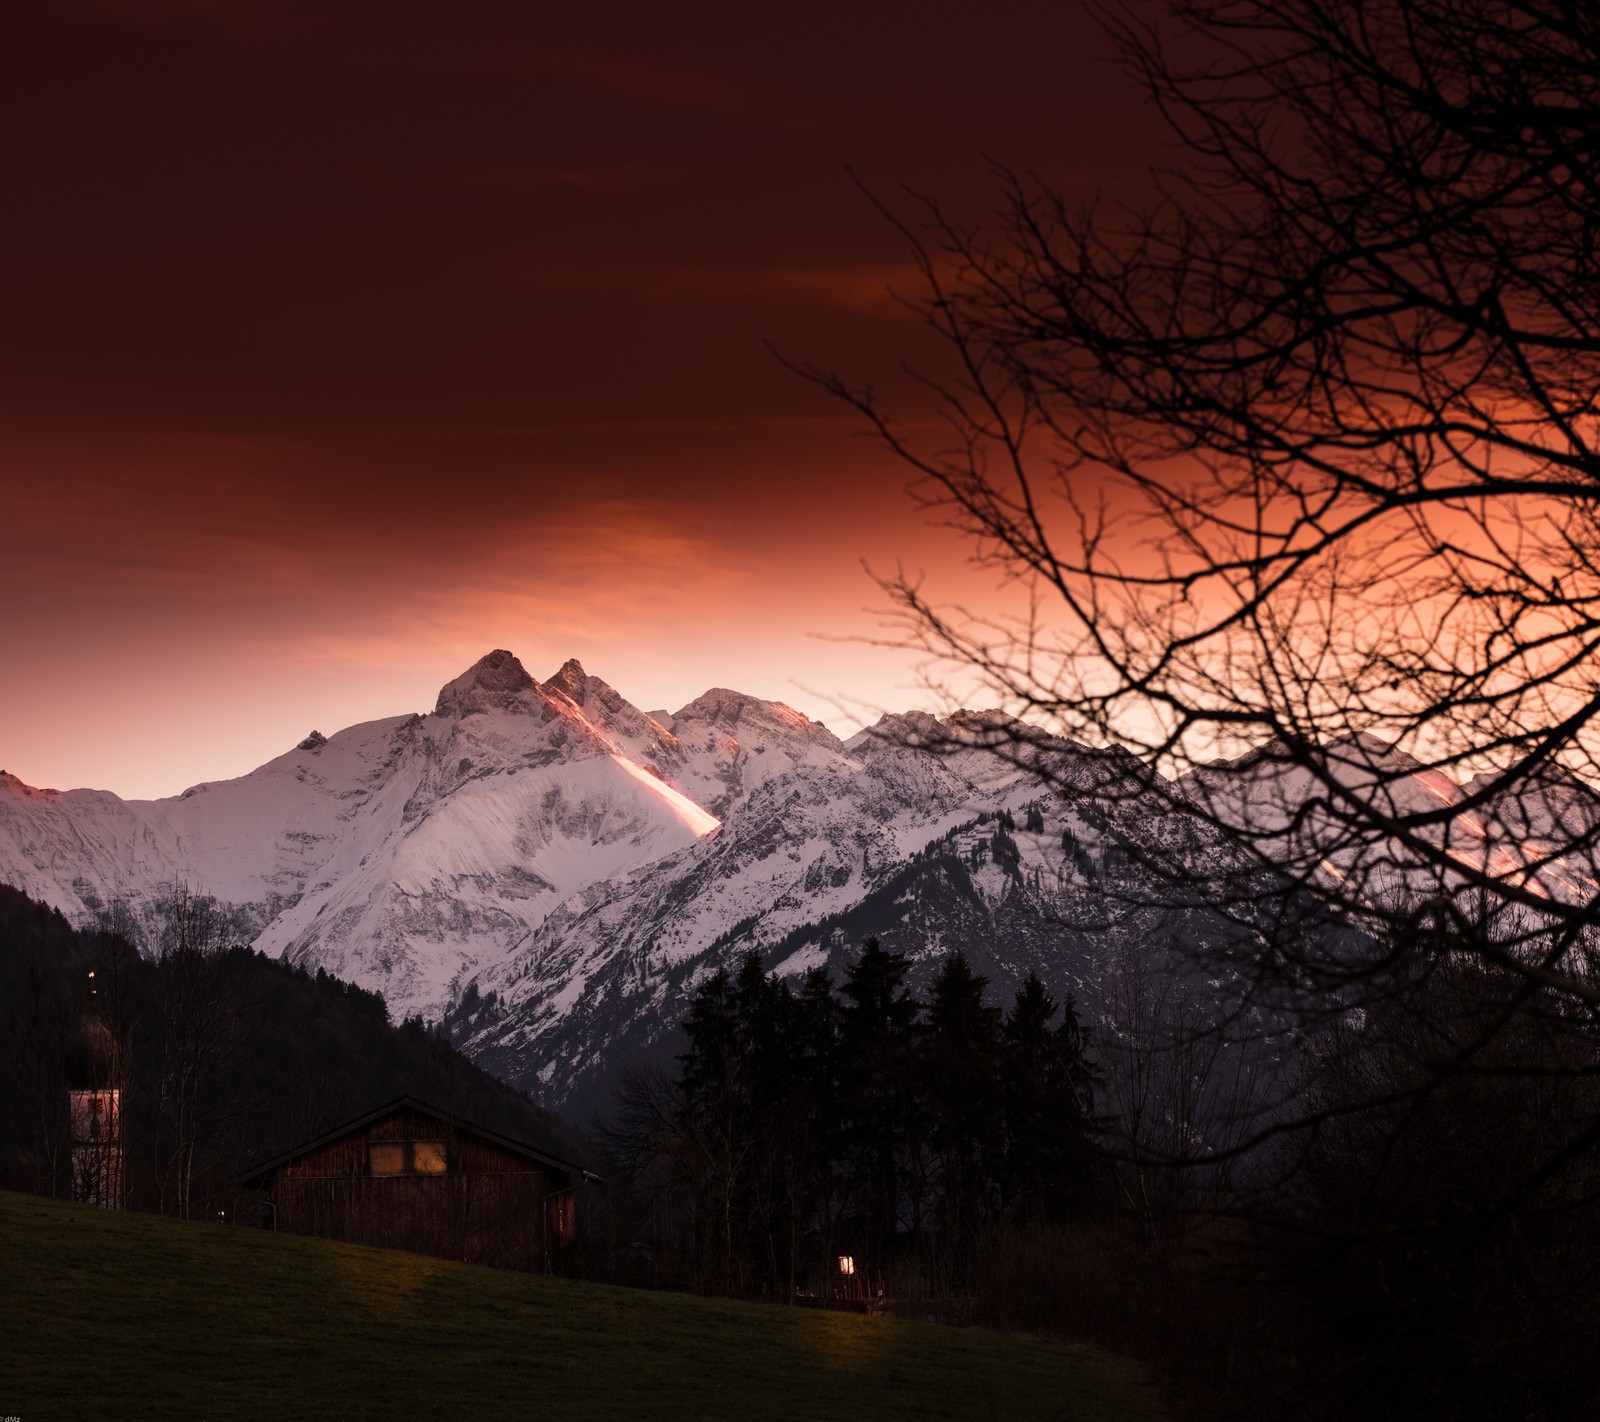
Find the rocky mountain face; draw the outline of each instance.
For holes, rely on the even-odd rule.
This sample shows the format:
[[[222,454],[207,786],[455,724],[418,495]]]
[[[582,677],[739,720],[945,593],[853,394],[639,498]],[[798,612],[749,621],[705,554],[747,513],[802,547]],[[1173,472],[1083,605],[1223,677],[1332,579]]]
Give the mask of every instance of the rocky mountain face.
[[[366,723],[327,737],[314,732],[292,750],[238,780],[199,785],[170,800],[125,802],[107,792],[35,790],[7,775],[0,779],[0,877],[84,924],[123,904],[153,948],[161,941],[161,901],[177,879],[229,907],[243,936],[258,947],[383,991],[393,1012],[437,1016],[452,998],[454,984],[515,947],[559,904],[586,885],[679,850],[718,828],[717,818],[660,775],[663,766],[721,781],[721,760],[682,753],[673,736],[572,662],[541,686],[509,652],[496,651],[442,689],[433,712]]]
[[[1193,832],[1143,815],[1137,850],[1126,835],[1127,811],[1096,800],[1097,755],[1061,743],[1055,785],[1048,789],[1024,769],[1004,767],[982,748],[937,752],[894,744],[892,723],[845,744],[848,759],[793,768],[762,783],[730,809],[720,831],[656,862],[593,884],[567,901],[510,953],[483,969],[447,1025],[480,1063],[578,1117],[601,1112],[626,1065],[669,1062],[681,1043],[677,1025],[704,976],[754,950],[769,970],[795,977],[819,966],[840,980],[847,961],[869,934],[912,959],[912,983],[921,991],[947,951],[962,949],[1003,1005],[1032,971],[1062,1000],[1070,994],[1092,1014],[1107,965],[1130,946],[1160,939],[1174,950],[1225,940],[1241,931],[1197,907],[1147,902],[1129,883],[1138,857]]]
[[[868,933],[912,957],[918,986],[948,949],[962,948],[1004,1001],[1031,970],[1091,1012],[1115,964],[1154,945],[1193,962],[1193,947],[1224,950],[1252,934],[1248,915],[1219,915],[1197,900],[1134,892],[1143,865],[1169,861],[1198,876],[1229,873],[1227,848],[1166,794],[1142,796],[1132,760],[1064,742],[988,715],[890,716],[846,742],[785,705],[715,688],[674,713],[641,711],[573,660],[540,683],[507,651],[495,651],[441,689],[432,713],[394,717],[307,739],[249,775],[152,802],[123,801],[107,792],[38,790],[0,772],[0,878],[87,925],[120,904],[152,950],[161,945],[164,900],[177,880],[225,905],[254,946],[382,991],[393,1013],[436,1018],[485,1066],[573,1115],[596,1114],[627,1064],[671,1060],[684,1007],[705,975],[755,950],[769,969],[796,975],[819,965],[835,973]],[[1263,776],[1260,759],[1209,771],[1197,794],[1290,797],[1311,791]],[[1567,787],[1551,786],[1522,828],[1545,835],[1562,819]],[[1419,782],[1405,792],[1426,799],[1471,791]]]

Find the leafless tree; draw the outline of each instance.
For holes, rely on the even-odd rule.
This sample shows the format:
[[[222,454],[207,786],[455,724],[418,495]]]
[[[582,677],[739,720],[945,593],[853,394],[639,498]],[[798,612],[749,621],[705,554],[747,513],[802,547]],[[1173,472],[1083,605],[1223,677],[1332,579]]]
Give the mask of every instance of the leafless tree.
[[[86,1029],[89,1058],[89,1086],[115,1094],[109,1098],[113,1111],[108,1157],[116,1163],[106,1196],[112,1207],[123,1208],[127,1203],[128,1122],[134,1078],[134,1045],[136,1021],[137,931],[127,905],[117,900],[106,909],[95,944]]]
[[[1006,612],[966,613],[920,577],[891,577],[895,643],[924,651],[933,685],[973,671],[1017,721],[947,729],[1084,793],[1051,759],[1040,727],[1098,748],[1104,773],[1094,795],[1139,809],[1123,838],[1151,902],[1205,902],[1238,929],[1219,951],[1259,1010],[1299,1010],[1303,1055],[1322,1080],[1238,1149],[1297,1124],[1321,1142],[1376,1140],[1357,1169],[1404,1150],[1403,1124],[1450,1080],[1505,1116],[1557,1088],[1583,1100],[1590,1069],[1580,1052],[1530,1053],[1541,1032],[1584,1043],[1600,1009],[1592,941],[1600,883],[1600,9],[1552,0],[1175,0],[1102,12],[1123,64],[1169,123],[1177,157],[1137,206],[1072,200],[1033,175],[998,169],[998,218],[971,224],[926,198],[885,205],[921,264],[921,310],[947,363],[918,372],[944,419],[938,435],[845,374],[801,368],[859,411],[911,470],[922,509],[958,530],[1017,599]],[[1570,1130],[1539,1134],[1483,1208],[1513,1222],[1542,1195],[1587,1202],[1600,1125],[1590,1116]],[[1365,1069],[1366,1023],[1401,1021],[1419,1012],[1428,1070]],[[1420,973],[1465,962],[1473,1010],[1428,1023],[1454,1000],[1413,991]]]
[[[174,883],[160,909],[162,933],[157,956],[157,989],[161,1036],[161,1059],[156,1107],[156,1167],[161,1186],[163,1211],[170,1205],[180,1217],[188,1218],[193,1208],[197,1169],[208,1128],[215,1125],[216,1104],[207,1100],[211,1089],[245,1044],[248,1029],[235,975],[228,973],[228,922],[212,899],[192,893],[185,883]]]
[[[627,1069],[616,1093],[614,1111],[599,1135],[613,1164],[609,1182],[627,1239],[615,1238],[613,1248],[636,1249],[648,1260],[648,1277],[657,1282],[716,1286],[726,1264],[712,1192],[717,1184],[702,1175],[708,1165],[704,1139],[690,1139],[681,1127],[681,1106],[675,1078],[662,1068],[641,1066]],[[619,1199],[624,1191],[633,1198]]]
[[[923,309],[951,364],[925,375],[945,418],[943,438],[899,422],[873,390],[817,368],[808,373],[858,408],[912,469],[924,508],[969,535],[977,558],[1010,580],[1020,600],[1013,615],[967,616],[910,576],[889,581],[908,640],[940,666],[976,669],[1008,709],[1084,742],[1128,750],[1152,773],[1129,786],[1206,820],[1252,866],[1309,886],[1353,921],[1382,924],[1387,905],[1469,895],[1507,915],[1478,948],[1515,972],[1593,1004],[1600,989],[1572,955],[1595,904],[1600,692],[1600,469],[1595,402],[1600,380],[1600,13],[1551,0],[1183,0],[1106,21],[1125,63],[1169,121],[1182,158],[1138,210],[1071,201],[1031,176],[1003,171],[999,221],[969,227],[929,200],[898,218],[922,265]],[[990,730],[1000,753],[1037,758],[1028,738]],[[1326,980],[1352,965],[1309,960],[1298,966]]]
[[[1238,1147],[1249,1140],[1275,1094],[1268,1089],[1269,1060],[1252,1034],[1227,1021],[1204,984],[1155,961],[1144,944],[1123,943],[1102,966],[1101,1013],[1094,1039],[1096,1060],[1101,1064],[1102,1104],[1111,1127],[1108,1149],[1117,1190],[1127,1213],[1151,1245],[1189,1220],[1215,1212],[1234,1195],[1244,1165]]]

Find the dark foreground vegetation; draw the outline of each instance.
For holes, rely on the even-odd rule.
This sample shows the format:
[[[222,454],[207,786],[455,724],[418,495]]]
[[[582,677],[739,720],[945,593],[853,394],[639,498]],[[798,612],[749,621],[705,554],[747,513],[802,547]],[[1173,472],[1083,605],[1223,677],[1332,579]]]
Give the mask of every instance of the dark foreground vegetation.
[[[1192,1372],[1211,1370],[1263,1415],[1467,1419],[1595,1416],[1600,1314],[1600,878],[1600,425],[1600,7],[1555,0],[1138,0],[1095,7],[1116,55],[1169,140],[1152,181],[1095,194],[1039,171],[1001,171],[991,219],[889,193],[936,352],[911,358],[927,404],[878,372],[799,368],[860,414],[904,464],[923,510],[966,534],[972,558],[1018,592],[1013,604],[968,613],[915,573],[889,580],[902,638],[955,691],[976,681],[1021,720],[995,729],[995,751],[1025,765],[1038,727],[1124,753],[1128,773],[1096,799],[1136,820],[1134,864],[1146,902],[1202,902],[1244,930],[1228,952],[1195,953],[1193,971],[1220,991],[1166,1013],[1166,1048],[1104,1057],[1109,1124],[1102,1204],[1045,1244],[1020,1227],[987,1258],[1012,1258],[1040,1287],[978,1285],[980,1310],[1036,1296],[1103,1336],[1140,1335]],[[1123,1047],[1141,1037],[1124,1001],[1112,1003],[1112,1039]],[[1300,932],[1289,909],[1306,897],[1330,932]]]
[[[618,1110],[606,1133],[621,1179],[634,1181],[648,1195],[648,1269],[677,1283],[777,1299],[899,1299],[967,1294],[976,1282],[983,1248],[1001,1221],[1030,1224],[1067,1219],[1085,1194],[1091,1162],[1092,1080],[1073,1003],[1058,1007],[1037,978],[1030,977],[1004,1015],[986,1000],[986,984],[958,953],[947,958],[924,1003],[907,990],[908,960],[868,939],[838,990],[823,970],[814,968],[798,985],[764,973],[758,954],[748,954],[736,976],[720,970],[702,984],[683,1027],[688,1041],[675,1077],[635,1070],[618,1093]]]
[[[176,1216],[212,1218],[235,1207],[241,1172],[391,1098],[408,1093],[567,1156],[577,1148],[554,1117],[469,1063],[418,1018],[392,1025],[381,996],[236,945],[229,926],[210,902],[174,886],[158,939],[136,946],[127,926],[83,933],[16,890],[0,884],[0,1185],[52,1197],[90,1194],[97,1182],[73,1181],[68,1090],[94,1088],[120,1092],[123,1169],[112,1203]]]
[[[1109,956],[1089,1021],[1030,981],[1003,1006],[957,954],[915,995],[903,957],[868,943],[838,985],[819,973],[791,982],[765,974],[758,959],[707,980],[691,1009],[677,1071],[630,1078],[606,1138],[608,1182],[580,1192],[576,1244],[563,1267],[590,1280],[981,1326],[1134,1356],[1169,1378],[1191,1407],[1240,1418],[1471,1418],[1594,1416],[1600,1327],[1600,1047],[1591,1013],[1486,956],[1467,924],[1424,913],[1373,947],[1365,994],[1275,1037],[1231,1036],[1225,1000],[1150,944]],[[381,998],[198,935],[206,906],[179,902],[174,937],[145,958],[115,933],[76,933],[52,912],[0,888],[0,1001],[4,1007],[3,1156],[9,1184],[44,1195],[73,1194],[67,1090],[114,1080],[126,1099],[124,1205],[194,1219],[235,1218],[241,1169],[400,1092],[411,1092],[529,1139],[561,1129],[529,1102],[473,1069],[419,1022],[390,1026]],[[148,1224],[76,1206],[67,1236],[1,1231],[16,1301],[45,1286],[93,1292],[100,1274],[58,1250],[107,1228],[146,1241]],[[128,1259],[155,1311],[121,1313],[131,1351],[193,1348],[194,1324],[164,1319],[166,1246]],[[316,1252],[285,1241],[272,1287],[287,1297],[321,1298],[338,1260],[390,1257]],[[338,1349],[251,1330],[242,1313],[218,1359],[311,1347],[331,1371]],[[389,1262],[386,1289],[456,1308],[435,1262]],[[207,1224],[228,1249],[267,1249],[268,1239]],[[900,1361],[887,1361],[879,1382],[912,1384]]]
[[[688,1045],[675,1076],[635,1076],[619,1095],[611,1187],[592,1195],[584,1228],[591,1266],[640,1282],[773,1299],[819,1300],[1096,1344],[1157,1366],[1201,1409],[1234,1417],[1377,1418],[1574,1417],[1594,1415],[1600,1329],[1600,1038],[1589,1015],[1512,971],[1487,964],[1467,929],[1420,918],[1391,943],[1373,946],[1365,1005],[1302,1020],[1267,1056],[1258,1040],[1231,1040],[1214,985],[1108,965],[1105,1004],[1089,1033],[1030,980],[1003,1014],[958,954],[947,957],[924,1001],[905,989],[908,961],[869,941],[838,989],[817,972],[795,990],[748,957],[740,973],[707,979],[686,1022]]]
[[[789,1310],[584,1284],[237,1228],[180,1223],[0,1193],[0,1263],[8,1283],[0,1299],[0,1332],[7,1340],[0,1410],[39,1422],[60,1418],[372,1416],[606,1418],[988,1418],[1139,1422],[1167,1415],[1132,1365],[1104,1355],[981,1332],[821,1311]]]

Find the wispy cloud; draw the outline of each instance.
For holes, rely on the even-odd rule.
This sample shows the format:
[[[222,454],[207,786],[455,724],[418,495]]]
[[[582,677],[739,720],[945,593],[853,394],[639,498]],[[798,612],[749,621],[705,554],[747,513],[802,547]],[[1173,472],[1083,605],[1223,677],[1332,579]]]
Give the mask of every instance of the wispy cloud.
[[[670,64],[619,57],[526,49],[502,48],[481,57],[478,66],[493,71],[546,79],[563,80],[622,101],[729,114],[750,109],[756,96],[744,84],[726,77]]]
[[[301,629],[265,651],[270,655],[360,667],[393,665],[405,659],[474,657],[485,650],[484,639],[544,640],[553,635],[576,644],[649,643],[665,624],[694,621],[707,607],[737,605],[753,598],[767,577],[761,559],[654,499],[608,499],[554,513],[545,519],[492,527],[471,560],[452,559],[450,574],[435,581],[417,579],[399,592],[395,576],[385,577],[386,595],[381,605],[361,605],[315,629]]]
[[[158,29],[184,25],[212,31],[231,42],[247,46],[290,29],[300,29],[308,19],[300,5],[279,0],[92,0],[91,8],[112,19],[137,28]]]
[[[598,163],[588,165],[528,164],[485,170],[468,175],[466,181],[475,186],[511,190],[547,188],[561,188],[583,190],[624,190],[666,185],[681,177],[682,169],[674,165],[639,163]]]
[[[628,289],[647,299],[665,302],[780,304],[822,304],[855,312],[889,314],[905,311],[905,301],[914,301],[924,288],[923,277],[914,263],[825,265],[790,264],[746,267],[685,264],[654,266],[595,265],[586,269],[564,266],[558,272],[542,265],[513,266],[503,270],[506,279],[538,287]]]

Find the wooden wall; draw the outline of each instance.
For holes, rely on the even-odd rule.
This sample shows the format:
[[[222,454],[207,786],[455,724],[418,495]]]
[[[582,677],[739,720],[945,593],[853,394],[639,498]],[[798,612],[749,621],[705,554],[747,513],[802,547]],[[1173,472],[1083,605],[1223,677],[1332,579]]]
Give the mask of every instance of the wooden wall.
[[[372,1123],[360,1132],[329,1143],[277,1170],[270,1189],[279,1229],[374,1246],[397,1248],[500,1267],[545,1271],[555,1266],[571,1233],[573,1214],[568,1178],[460,1127],[452,1128],[424,1114],[401,1111]],[[381,1142],[445,1141],[448,1167],[444,1174],[371,1175],[368,1162],[368,1145]]]

